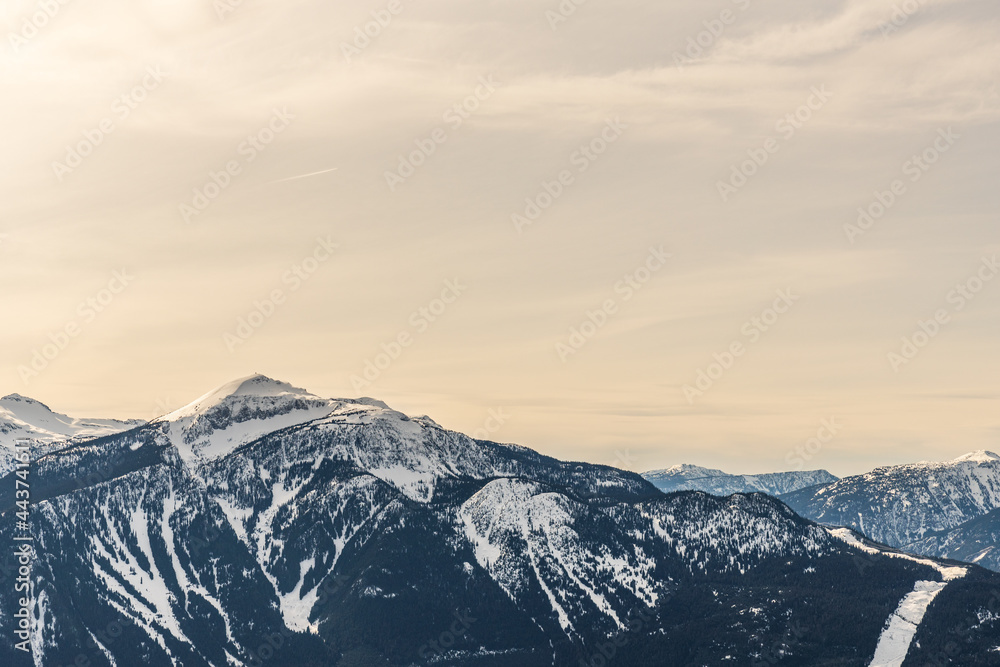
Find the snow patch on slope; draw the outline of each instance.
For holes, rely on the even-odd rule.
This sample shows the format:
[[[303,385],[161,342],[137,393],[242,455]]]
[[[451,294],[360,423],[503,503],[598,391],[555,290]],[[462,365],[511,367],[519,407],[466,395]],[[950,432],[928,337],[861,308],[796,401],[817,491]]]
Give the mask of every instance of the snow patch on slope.
[[[549,491],[539,483],[506,478],[491,481],[459,507],[458,517],[477,561],[515,602],[524,603],[523,597],[537,588],[543,593],[562,631],[568,636],[576,633],[575,622],[581,614],[595,611],[607,618],[615,628],[624,629],[624,608],[616,609],[611,602],[627,599],[626,591],[652,605],[658,599],[657,584],[652,578],[654,563],[640,549],[616,544],[595,546],[583,544],[577,525],[578,518],[586,514],[585,508],[562,494]]]
[[[964,577],[968,569],[956,566],[947,566],[936,562],[932,560],[894,551],[885,551],[864,543],[848,528],[827,529],[831,535],[852,546],[872,555],[879,555],[911,561],[930,567],[939,572],[946,583]]]
[[[224,623],[227,638],[231,643],[235,643],[235,639],[232,633],[230,618],[221,602],[197,581],[196,575],[192,572],[193,581],[188,575],[181,563],[176,550],[173,528],[170,524],[170,520],[178,506],[178,500],[172,488],[171,493],[163,502],[163,513],[160,524],[161,528],[161,534],[171,561],[176,580],[187,600],[187,594],[193,593],[198,595],[216,609]]]
[[[875,654],[869,667],[901,667],[905,659],[917,631],[930,604],[941,591],[947,586],[947,582],[917,581],[912,592],[903,598],[898,607],[890,617],[879,639]]]
[[[303,593],[302,588],[305,578],[309,571],[315,567],[316,561],[315,556],[300,562],[300,570],[298,583],[291,591],[285,594],[278,593],[280,607],[285,624],[289,629],[298,632],[310,631],[315,634],[319,627],[309,622],[309,616],[319,596],[318,586],[314,587],[310,591]]]
[[[125,526],[120,526],[110,515],[107,508],[100,508],[105,520],[107,544],[95,535],[89,537],[91,549],[98,557],[93,562],[95,575],[109,592],[115,593],[125,604],[110,598],[108,602],[127,618],[134,620],[165,652],[169,653],[164,637],[155,628],[162,627],[179,640],[188,644],[192,644],[182,631],[172,608],[174,600],[153,558],[148,531],[148,517],[140,507],[131,512],[128,527],[135,538],[149,568],[148,572],[127,546],[123,536]],[[126,582],[131,590],[138,591],[140,596],[133,595],[122,585],[122,581]],[[111,568],[111,572],[105,570],[103,563],[107,563]]]
[[[945,589],[950,582],[963,578],[967,573],[967,568],[946,566],[931,560],[895,552],[882,550],[861,541],[850,529],[845,528],[827,529],[832,536],[866,553],[908,560],[928,566],[940,573],[942,582],[917,581],[913,590],[901,600],[898,607],[889,618],[879,639],[875,654],[869,667],[901,667],[929,606],[940,592]]]

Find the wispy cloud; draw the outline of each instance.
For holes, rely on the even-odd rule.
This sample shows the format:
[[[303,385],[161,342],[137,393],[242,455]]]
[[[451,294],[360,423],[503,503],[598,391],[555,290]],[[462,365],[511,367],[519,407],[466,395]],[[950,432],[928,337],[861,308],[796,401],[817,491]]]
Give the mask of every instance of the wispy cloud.
[[[338,170],[338,168],[332,168],[299,175],[275,180],[269,183],[278,183],[307,178],[319,175],[324,174]]]
[[[1000,28],[992,5],[974,0],[926,0],[893,31],[885,31],[897,1],[753,2],[690,63],[679,69],[672,56],[734,4],[590,2],[553,32],[544,13],[559,4],[540,0],[482,4],[435,0],[410,5],[349,64],[342,51],[373,8],[314,0],[254,0],[219,18],[210,2],[75,0],[17,51],[0,48],[0,78],[5,94],[0,180],[6,238],[0,237],[0,305],[8,315],[0,336],[1,380],[17,387],[17,361],[75,312],[76,301],[121,266],[143,266],[142,281],[32,384],[41,398],[65,411],[146,413],[158,395],[193,396],[254,366],[323,394],[348,395],[350,375],[456,275],[471,286],[468,295],[380,377],[380,397],[458,428],[479,429],[485,405],[471,398],[490,390],[488,405],[517,405],[519,396],[557,397],[533,404],[503,434],[554,453],[607,461],[626,439],[652,468],[701,452],[698,462],[724,468],[727,457],[775,463],[828,412],[851,418],[852,428],[837,441],[842,463],[865,458],[870,442],[918,442],[920,459],[961,438],[974,450],[996,422],[988,401],[946,398],[997,394],[989,371],[1000,314],[992,297],[970,304],[901,377],[887,372],[884,357],[996,241],[995,159],[1000,138]],[[687,406],[677,392],[779,288],[800,287],[804,301],[696,406]],[[671,270],[626,304],[570,364],[560,364],[552,345],[607,296],[648,247],[669,246]],[[307,281],[235,356],[220,351],[221,335],[325,234],[342,248],[336,261]],[[949,126],[963,139],[916,182],[854,249],[844,242],[843,227],[905,175],[901,169]],[[98,127],[149,66],[160,66],[171,75],[60,184],[51,167]],[[510,214],[559,185],[564,169],[574,178],[522,239],[511,232]],[[445,117],[490,73],[504,84],[456,127]],[[833,96],[786,140],[778,125],[801,110],[814,86],[825,86]],[[4,31],[20,30],[36,4],[25,0],[2,6]],[[734,166],[754,175],[728,203],[720,201],[716,183],[731,177]],[[191,226],[178,222],[177,204],[194,201],[196,188],[212,202]],[[272,142],[264,130],[275,108],[288,108],[295,121]],[[420,162],[404,188],[387,193],[384,174]],[[609,117],[630,126],[612,147],[598,141]],[[781,148],[761,159],[760,149],[778,137]],[[600,160],[578,158],[600,149]]]

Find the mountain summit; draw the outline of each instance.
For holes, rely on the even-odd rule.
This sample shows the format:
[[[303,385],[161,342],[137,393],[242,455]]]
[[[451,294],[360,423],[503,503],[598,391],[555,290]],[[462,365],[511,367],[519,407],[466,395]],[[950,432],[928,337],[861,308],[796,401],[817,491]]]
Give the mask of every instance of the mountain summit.
[[[254,374],[222,385],[183,407],[152,421],[166,426],[168,436],[185,462],[191,465],[221,457],[269,432],[306,423],[331,414],[341,402],[334,400],[321,398],[307,391],[259,374]]]
[[[143,423],[139,420],[91,419],[74,418],[54,411],[42,402],[15,393],[0,398],[0,434],[17,430],[23,431],[18,436],[42,442],[62,438],[85,437],[95,437],[115,432]]]
[[[305,399],[314,399],[319,398],[303,389],[294,387],[290,384],[272,379],[260,374],[254,374],[224,384],[200,397],[191,403],[162,417],[158,421],[175,421],[204,413],[227,402],[248,398],[259,399],[263,402],[270,401]]]
[[[956,462],[966,462],[987,463],[1000,462],[1000,455],[986,450],[978,450],[961,456],[953,460]]]
[[[113,434],[133,428],[145,423],[139,420],[89,419],[74,418],[54,411],[42,402],[15,393],[0,398],[0,476],[14,468],[14,449],[18,440],[28,440],[35,451],[47,451],[71,442]]]

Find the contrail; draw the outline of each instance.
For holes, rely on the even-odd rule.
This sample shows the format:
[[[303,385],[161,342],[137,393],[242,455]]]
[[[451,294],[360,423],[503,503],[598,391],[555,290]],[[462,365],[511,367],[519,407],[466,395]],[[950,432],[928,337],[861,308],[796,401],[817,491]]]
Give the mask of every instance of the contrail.
[[[305,174],[272,181],[269,184],[277,183],[300,179],[309,177],[334,171],[338,170],[338,168],[333,168],[324,170]]]

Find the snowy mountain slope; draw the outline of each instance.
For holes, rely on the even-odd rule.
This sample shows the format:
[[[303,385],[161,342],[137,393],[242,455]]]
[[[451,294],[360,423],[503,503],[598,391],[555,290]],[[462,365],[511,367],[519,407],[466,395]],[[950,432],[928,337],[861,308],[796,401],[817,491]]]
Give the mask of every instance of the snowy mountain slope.
[[[945,565],[936,562],[882,549],[860,537],[847,528],[830,529],[831,535],[871,555],[883,555],[910,560],[926,565],[938,572],[941,581],[927,580],[917,581],[912,591],[902,598],[898,607],[888,619],[881,635],[874,655],[871,662],[871,667],[901,667],[910,651],[917,632],[929,607],[934,600],[951,582],[964,578],[968,573],[968,568]]]
[[[30,523],[40,552],[32,575],[36,664],[120,665],[378,665],[491,667],[596,664],[596,657],[630,665],[753,665],[779,658],[789,664],[869,665],[887,620],[919,581],[938,582],[941,575],[933,564],[867,553],[794,514],[787,506],[761,493],[720,498],[693,491],[665,496],[638,475],[602,466],[558,461],[520,447],[473,440],[424,418],[412,419],[372,399],[326,400],[256,375],[219,389],[180,411],[133,430],[76,444],[40,457],[31,471],[37,504]],[[0,481],[0,539],[12,543],[14,526],[10,478]],[[936,612],[936,600],[920,620],[927,645],[946,637],[948,618]],[[14,609],[11,561],[10,550],[0,556],[0,604]],[[939,599],[978,610],[980,589],[954,591],[950,584]],[[968,636],[973,657],[1000,626],[990,620]],[[970,566],[969,579],[1000,587],[1000,577]],[[0,644],[0,664],[20,666],[25,657]],[[11,635],[11,617],[0,614],[0,634]]]
[[[825,470],[770,473],[755,475],[731,475],[720,470],[705,468],[687,464],[681,464],[665,469],[643,473],[643,477],[667,493],[683,490],[698,490],[715,495],[725,496],[735,493],[749,493],[760,492],[776,496],[819,484],[826,484],[839,479]]]
[[[931,533],[949,530],[1000,507],[1000,457],[990,452],[981,451],[971,453],[949,462],[939,463],[924,462],[913,464],[878,468],[870,473],[848,477],[831,483],[782,495],[781,499],[800,514],[823,524],[851,527],[879,542],[898,547],[919,541]]]
[[[41,402],[16,394],[0,397],[0,476],[13,469],[13,454],[17,440],[29,440],[36,450],[43,447],[52,449],[72,441],[98,437],[127,430],[143,424],[141,420],[122,421],[110,419],[79,419],[55,412]]]
[[[34,566],[33,594],[45,641],[34,649],[41,664],[73,664],[81,647],[90,646],[88,661],[92,664],[108,664],[112,655],[119,664],[174,664],[187,666],[244,664],[264,636],[286,632],[267,581],[227,526],[220,510],[208,500],[198,482],[176,468],[162,465],[145,469],[111,483],[98,485],[39,505],[33,518],[39,556]],[[309,638],[287,637],[294,651]],[[210,536],[211,546],[204,541],[191,540],[192,536]],[[225,555],[224,559],[207,557],[212,553]]]

